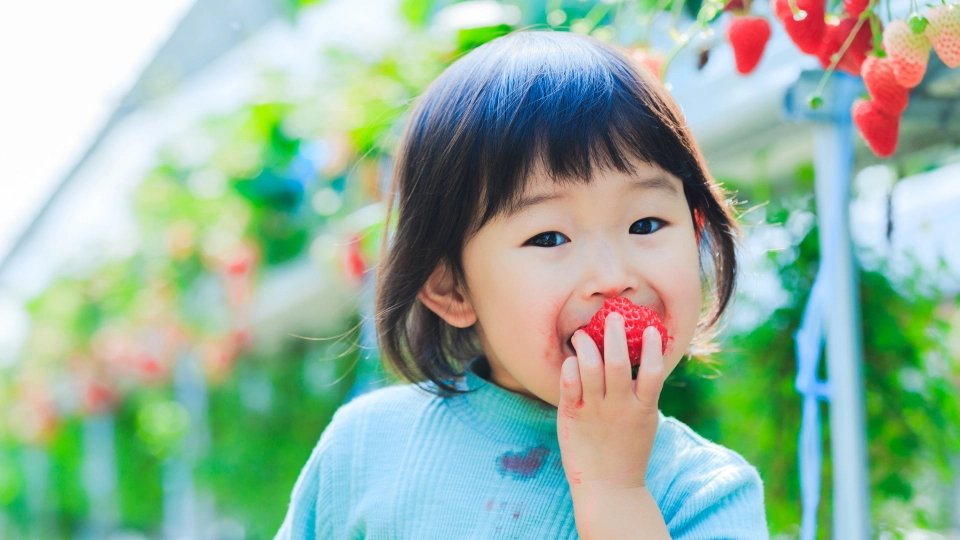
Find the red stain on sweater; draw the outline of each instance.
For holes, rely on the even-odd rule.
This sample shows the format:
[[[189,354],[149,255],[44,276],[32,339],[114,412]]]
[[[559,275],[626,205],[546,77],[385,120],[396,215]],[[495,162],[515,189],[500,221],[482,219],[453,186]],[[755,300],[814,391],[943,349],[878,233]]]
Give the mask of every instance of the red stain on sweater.
[[[501,475],[505,476],[509,475],[517,479],[526,480],[534,477],[538,474],[549,451],[547,448],[542,446],[531,447],[520,453],[512,452],[507,452],[500,456],[497,461],[498,469]]]

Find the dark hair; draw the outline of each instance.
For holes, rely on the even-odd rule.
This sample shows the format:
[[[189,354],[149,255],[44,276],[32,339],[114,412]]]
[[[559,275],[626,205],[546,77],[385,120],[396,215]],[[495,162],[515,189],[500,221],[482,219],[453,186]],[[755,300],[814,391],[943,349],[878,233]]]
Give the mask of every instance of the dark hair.
[[[468,239],[488,221],[515,205],[531,172],[543,171],[558,183],[591,182],[593,170],[633,171],[637,162],[656,165],[681,179],[697,232],[703,273],[713,289],[711,310],[700,319],[699,336],[716,323],[732,298],[736,277],[735,246],[736,224],[723,192],[710,177],[701,153],[675,104],[664,88],[625,54],[594,39],[574,34],[544,31],[514,33],[486,43],[452,64],[421,96],[409,120],[398,150],[387,211],[388,228],[394,211],[399,212],[389,247],[386,238],[377,276],[375,307],[380,354],[406,382],[434,381],[441,393],[457,393],[452,379],[462,377],[467,361],[483,352],[473,328],[460,329],[447,324],[416,297],[438,265],[445,264],[459,290],[466,290],[461,251]]]

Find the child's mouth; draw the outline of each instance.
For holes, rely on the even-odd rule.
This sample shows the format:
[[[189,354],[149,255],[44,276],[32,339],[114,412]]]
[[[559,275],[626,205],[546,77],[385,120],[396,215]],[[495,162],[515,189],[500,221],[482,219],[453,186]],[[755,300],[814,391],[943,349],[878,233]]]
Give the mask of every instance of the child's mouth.
[[[572,342],[572,336],[573,338],[572,334],[567,340],[565,343],[567,347],[566,351],[565,352],[569,355],[567,356],[572,355],[576,356],[576,350],[573,345]]]

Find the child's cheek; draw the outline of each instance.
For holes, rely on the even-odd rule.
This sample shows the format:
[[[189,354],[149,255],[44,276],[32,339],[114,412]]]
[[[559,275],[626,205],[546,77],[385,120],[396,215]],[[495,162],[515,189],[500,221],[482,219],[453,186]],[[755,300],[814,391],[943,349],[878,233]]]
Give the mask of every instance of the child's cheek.
[[[678,361],[680,356],[688,349],[696,329],[703,303],[699,270],[699,266],[693,266],[697,271],[691,271],[691,265],[679,264],[672,268],[668,278],[666,289],[670,291],[666,307],[666,316],[664,322],[669,336],[664,356],[669,359]]]
[[[559,367],[563,360],[562,350],[557,350],[561,343],[558,331],[558,324],[560,312],[564,304],[564,299],[544,297],[535,317],[540,341],[537,345],[540,355],[541,364],[551,366]],[[536,307],[535,303],[530,307]]]

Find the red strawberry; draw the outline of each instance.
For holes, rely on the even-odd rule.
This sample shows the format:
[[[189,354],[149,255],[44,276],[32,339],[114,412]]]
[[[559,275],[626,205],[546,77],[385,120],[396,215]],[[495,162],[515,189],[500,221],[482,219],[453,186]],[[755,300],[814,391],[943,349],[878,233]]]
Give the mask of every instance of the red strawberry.
[[[869,23],[865,21],[861,25],[857,33],[836,66],[838,70],[857,76],[861,75],[861,67],[866,57],[866,53],[873,49],[873,34]],[[821,64],[825,69],[831,64],[833,55],[838,53],[859,21],[854,18],[844,18],[835,23],[827,24],[822,44],[817,54]]]
[[[825,0],[796,0],[796,6],[800,12],[800,16],[795,16],[790,4],[792,0],[774,0],[774,14],[783,24],[788,35],[801,51],[807,54],[816,54],[820,48],[821,42],[825,29]]]
[[[863,63],[861,74],[868,93],[880,109],[891,115],[900,117],[907,105],[909,98],[909,90],[898,84],[891,64],[888,58],[880,58],[870,55]]]
[[[929,23],[925,30],[925,34],[942,62],[951,68],[960,67],[960,6],[953,4],[938,5],[929,9],[925,17]]]
[[[897,145],[900,117],[884,112],[875,101],[858,99],[854,103],[852,110],[852,120],[873,152],[880,157],[888,157],[894,153]]]
[[[921,82],[925,73],[931,44],[924,33],[917,33],[913,31],[908,23],[902,20],[893,20],[883,33],[883,47],[891,62],[898,83],[907,88],[913,88]]]
[[[771,27],[766,17],[742,16],[736,16],[729,26],[727,37],[733,48],[737,71],[742,74],[748,74],[755,69],[761,58],[766,45],[771,35]]]
[[[631,57],[636,61],[649,73],[658,80],[660,80],[661,70],[665,58],[662,53],[642,47],[638,47],[630,51]]]
[[[868,6],[871,0],[843,0],[843,4],[847,15],[852,18],[857,18]]]
[[[656,312],[649,308],[634,304],[627,298],[618,297],[607,299],[588,324],[583,329],[593,340],[597,345],[602,356],[604,349],[604,326],[607,315],[612,312],[620,313],[624,318],[628,349],[628,354],[631,365],[639,365],[640,361],[643,331],[650,326],[654,326],[660,334],[662,342],[662,352],[665,352],[668,338],[666,329]]]
[[[736,12],[746,11],[746,7],[743,0],[728,0],[723,7],[723,11]]]

